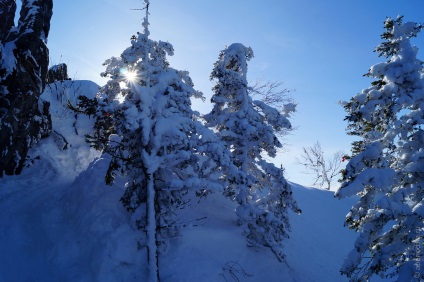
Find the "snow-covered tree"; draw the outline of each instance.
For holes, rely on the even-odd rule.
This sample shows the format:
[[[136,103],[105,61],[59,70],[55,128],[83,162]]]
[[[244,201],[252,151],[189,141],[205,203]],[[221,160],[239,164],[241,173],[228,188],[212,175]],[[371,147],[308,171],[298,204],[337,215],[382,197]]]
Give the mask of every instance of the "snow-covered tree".
[[[346,225],[360,233],[353,248],[343,265],[341,272],[355,281],[366,281],[374,274],[386,277],[397,277],[397,281],[412,281],[424,279],[422,243],[424,239],[424,199],[424,95],[423,62],[416,58],[418,49],[411,45],[410,39],[418,34],[423,26],[412,22],[402,23],[402,16],[395,19],[387,18],[385,22],[385,31],[382,36],[385,41],[376,48],[376,52],[389,60],[372,66],[367,75],[375,80],[369,88],[365,89],[343,105],[348,114],[346,118],[349,122],[348,133],[361,138],[353,144],[353,154],[343,173],[342,185],[335,195],[341,198],[359,194],[360,200],[352,208],[346,218]]]
[[[169,67],[166,55],[173,55],[173,48],[170,43],[151,40],[149,36],[148,10],[143,23],[144,31],[133,37],[130,46],[118,57],[113,57],[105,62],[106,70],[102,75],[109,78],[107,84],[101,88],[97,100],[81,99],[79,108],[87,113],[96,115],[95,135],[87,137],[94,146],[112,157],[106,177],[106,182],[113,182],[116,173],[123,174],[128,180],[122,201],[127,208],[134,212],[133,221],[137,228],[145,230],[147,235],[146,244],[148,252],[149,281],[159,280],[158,255],[166,244],[166,239],[178,232],[178,222],[177,211],[188,203],[184,197],[190,189],[199,192],[216,189],[223,191],[227,181],[239,181],[242,176],[235,167],[231,168],[230,154],[214,133],[203,125],[198,119],[198,114],[191,109],[191,97],[202,97],[202,93],[193,89],[193,84],[187,71],[180,71]],[[150,3],[146,0],[146,11]]]
[[[249,95],[253,98],[251,99],[259,100],[272,107],[278,110],[281,114],[285,115],[289,112],[294,111],[297,105],[296,102],[288,95],[295,90],[290,90],[286,88],[283,88],[283,82],[279,81],[265,81],[260,78],[254,82],[253,86],[249,86],[248,89]],[[290,133],[294,129],[291,127],[275,132],[277,136],[282,137]]]
[[[287,117],[294,110],[293,103],[279,111],[261,101],[253,101],[249,94],[249,89],[246,77],[247,69],[247,63],[253,56],[253,50],[236,42],[220,52],[218,60],[215,64],[210,78],[216,81],[211,101],[214,105],[212,111],[204,117],[208,126],[214,129],[216,133],[232,153],[232,161],[237,168],[249,177],[247,182],[233,182],[228,185],[225,191],[226,195],[231,197],[239,203],[236,213],[244,229],[249,245],[270,247],[280,261],[284,260],[282,245],[283,240],[288,237],[290,226],[288,216],[289,209],[300,213],[297,203],[293,200],[291,188],[283,176],[283,171],[264,159],[263,154],[265,153],[271,158],[275,157],[278,148],[282,146],[275,133],[292,127]]]
[[[313,146],[307,147],[303,147],[303,154],[301,155],[301,159],[297,160],[297,163],[301,165],[305,168],[308,173],[315,175],[313,184],[321,187],[325,185],[327,190],[330,190],[331,184],[340,173],[342,163],[344,159],[344,154],[341,150],[333,154],[332,158],[325,158],[323,149],[321,147],[320,143],[316,142]]]
[[[25,164],[29,148],[35,144],[41,138],[49,135],[51,128],[51,120],[49,112],[49,104],[41,102],[39,98],[44,89],[48,66],[48,49],[46,45],[50,27],[50,20],[52,16],[53,0],[23,0],[18,25],[15,26],[14,21],[16,6],[16,0],[0,0],[0,7],[0,133],[0,178],[5,173],[9,175],[20,174]]]

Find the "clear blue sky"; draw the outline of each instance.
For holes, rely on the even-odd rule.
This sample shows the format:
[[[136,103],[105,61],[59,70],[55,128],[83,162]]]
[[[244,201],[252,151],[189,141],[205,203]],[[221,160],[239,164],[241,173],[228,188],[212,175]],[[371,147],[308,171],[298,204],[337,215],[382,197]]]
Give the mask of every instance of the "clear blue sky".
[[[150,0],[150,23],[151,39],[172,42],[176,53],[170,60],[172,67],[189,71],[197,89],[202,91],[209,101],[212,84],[209,80],[209,75],[220,50],[231,43],[238,42],[253,48],[255,55],[249,66],[248,80],[253,81],[262,76],[265,80],[284,81],[285,88],[297,90],[291,95],[298,103],[298,111],[292,120],[293,125],[298,128],[283,142],[288,143],[287,150],[280,155],[275,163],[285,165],[287,179],[305,185],[311,184],[311,177],[302,173],[302,167],[295,164],[295,160],[304,146],[310,146],[318,140],[328,156],[338,150],[349,151],[352,139],[345,134],[344,110],[336,102],[348,99],[370,85],[370,80],[362,77],[372,65],[382,61],[373,50],[381,41],[380,36],[386,16],[404,15],[404,21],[424,22],[424,0],[358,0],[354,1],[324,0],[319,1],[311,0]],[[130,37],[141,29],[142,11],[130,10],[143,7],[143,0],[80,0],[66,1],[54,1],[54,11],[49,39],[51,63],[67,63],[71,78],[92,80],[101,85],[106,82],[98,75],[104,70],[102,64],[108,57],[117,56],[130,44]],[[419,57],[424,60],[424,32],[413,42],[420,48]],[[208,104],[196,103],[192,106],[203,113],[209,110]]]

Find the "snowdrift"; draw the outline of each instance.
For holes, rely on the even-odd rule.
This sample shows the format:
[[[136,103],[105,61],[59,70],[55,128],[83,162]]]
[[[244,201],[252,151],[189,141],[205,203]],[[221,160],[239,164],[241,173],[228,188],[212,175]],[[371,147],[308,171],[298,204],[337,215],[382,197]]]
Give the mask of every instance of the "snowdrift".
[[[124,189],[125,179],[120,179],[112,186],[106,186],[103,181],[109,160],[92,149],[84,141],[84,134],[89,133],[93,123],[88,117],[74,114],[65,107],[69,100],[74,105],[78,95],[94,96],[99,86],[89,81],[64,81],[49,85],[42,98],[51,102],[51,108],[54,134],[40,142],[31,152],[30,166],[19,176],[10,176],[0,179],[0,281],[146,281],[146,251],[140,243],[144,235],[140,230],[135,230],[131,223],[131,214],[126,211],[119,201]],[[344,218],[355,199],[336,200],[330,192],[293,184],[293,195],[304,212],[300,215],[291,214],[292,236],[286,243],[287,264],[279,263],[271,251],[266,248],[249,248],[236,221],[234,204],[217,193],[200,200],[193,197],[190,207],[181,213],[182,222],[194,226],[184,229],[179,237],[173,239],[169,251],[159,258],[161,281],[348,281],[340,275],[339,270],[344,258],[352,247],[356,235],[343,226]]]

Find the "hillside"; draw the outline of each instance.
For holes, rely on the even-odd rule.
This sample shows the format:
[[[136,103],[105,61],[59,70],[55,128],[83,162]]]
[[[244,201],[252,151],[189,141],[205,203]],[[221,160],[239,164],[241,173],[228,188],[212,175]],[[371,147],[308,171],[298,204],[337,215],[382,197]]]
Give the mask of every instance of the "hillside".
[[[54,135],[42,140],[30,153],[34,163],[19,176],[8,176],[0,180],[0,281],[145,281],[146,250],[138,245],[138,240],[144,234],[132,227],[131,214],[124,209],[119,200],[123,192],[124,179],[120,179],[112,186],[106,186],[103,181],[108,162],[84,142],[84,134],[88,133],[93,123],[88,117],[75,114],[66,109],[67,100],[74,103],[77,96],[82,94],[93,97],[97,90],[97,85],[88,81],[67,81],[51,85],[43,95],[43,99],[50,101],[53,123]],[[330,192],[293,184],[293,194],[303,211],[301,215],[291,214],[292,230],[291,237],[286,243],[287,265],[278,262],[272,253],[266,248],[247,248],[234,212],[235,204],[218,194],[213,194],[199,201],[193,197],[191,207],[181,212],[181,222],[197,225],[183,230],[181,236],[174,238],[167,254],[160,257],[161,281],[335,281],[348,281],[338,273],[344,258],[353,245],[355,234],[343,226],[344,217],[355,200],[336,200]]]

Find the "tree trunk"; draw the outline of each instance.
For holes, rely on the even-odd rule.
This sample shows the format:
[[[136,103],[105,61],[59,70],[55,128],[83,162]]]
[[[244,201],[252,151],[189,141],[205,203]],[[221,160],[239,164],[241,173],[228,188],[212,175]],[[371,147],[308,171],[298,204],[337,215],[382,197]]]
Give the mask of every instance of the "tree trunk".
[[[46,45],[52,14],[53,0],[23,0],[18,27],[15,28],[13,22],[16,6],[15,0],[0,0],[1,17],[0,30],[0,57],[7,58],[0,61],[0,178],[4,172],[9,175],[19,174],[22,170],[29,148],[41,138],[49,135],[51,131],[51,121],[48,103],[39,104],[39,98],[44,90],[48,66],[49,51]]]
[[[147,200],[146,208],[147,210],[147,241],[148,263],[148,282],[154,282],[159,281],[158,254],[157,237],[156,211],[155,208],[156,196],[154,184],[154,179],[153,174],[148,174]]]

